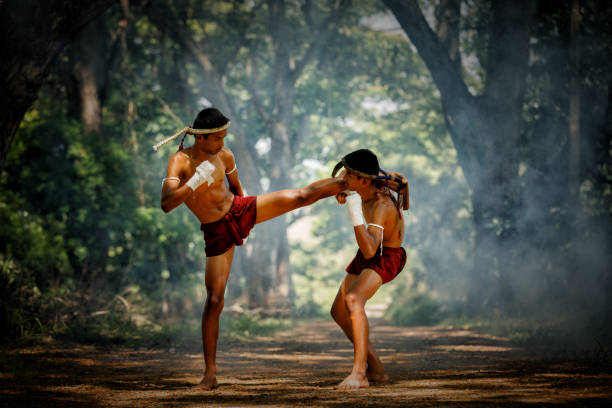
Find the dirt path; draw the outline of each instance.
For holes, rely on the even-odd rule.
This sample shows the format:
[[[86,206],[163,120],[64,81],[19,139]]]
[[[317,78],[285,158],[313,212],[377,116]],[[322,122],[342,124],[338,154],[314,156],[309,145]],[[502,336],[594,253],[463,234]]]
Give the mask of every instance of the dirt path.
[[[103,350],[88,346],[70,348],[53,346],[3,351],[0,362],[0,406],[20,407],[78,406],[109,407],[241,407],[256,406],[279,407],[305,406],[338,407],[431,407],[436,406],[469,407],[498,406],[504,407],[551,406],[612,406],[612,374],[607,370],[597,369],[573,362],[535,357],[505,340],[465,330],[440,327],[397,328],[380,322],[372,322],[372,338],[391,379],[389,383],[351,392],[342,392],[332,388],[350,372],[352,348],[332,322],[307,322],[288,332],[279,333],[273,337],[220,345],[218,358],[220,387],[212,391],[196,391],[189,388],[200,379],[202,360],[199,350],[188,352],[149,351],[112,348]]]

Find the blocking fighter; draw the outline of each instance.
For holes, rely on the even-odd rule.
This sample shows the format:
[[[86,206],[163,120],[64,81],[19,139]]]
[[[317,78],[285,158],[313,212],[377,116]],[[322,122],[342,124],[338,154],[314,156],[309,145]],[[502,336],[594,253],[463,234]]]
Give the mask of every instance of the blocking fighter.
[[[161,196],[161,207],[167,214],[183,202],[199,220],[204,235],[206,259],[205,280],[207,295],[202,318],[202,334],[205,365],[204,377],[196,387],[211,389],[217,387],[216,372],[216,349],[219,327],[219,317],[223,307],[225,290],[236,245],[241,245],[254,225],[278,216],[295,209],[312,204],[320,199],[336,195],[346,188],[342,177],[320,180],[300,189],[279,191],[246,198],[239,177],[235,157],[230,149],[223,147],[230,121],[216,108],[206,108],[198,114],[192,127],[188,127],[156,145],[154,149],[181,135],[193,134],[196,138],[193,146],[184,149],[182,140],[178,151],[169,158],[166,177],[163,181]]]
[[[369,339],[369,325],[365,310],[365,304],[377,291],[382,285],[391,281],[400,273],[406,263],[406,251],[401,247],[404,231],[402,210],[408,209],[408,185],[404,177],[397,173],[387,173],[380,169],[378,159],[374,153],[366,149],[360,149],[345,156],[332,173],[332,178],[344,166],[342,174],[348,191],[340,193],[336,196],[339,203],[346,205],[358,246],[357,254],[346,269],[347,274],[343,280],[332,306],[331,313],[333,318],[354,346],[354,359],[351,373],[336,387],[340,389],[352,389],[368,387],[370,381],[383,382],[389,380],[380,360]],[[396,198],[393,191],[398,193]]]

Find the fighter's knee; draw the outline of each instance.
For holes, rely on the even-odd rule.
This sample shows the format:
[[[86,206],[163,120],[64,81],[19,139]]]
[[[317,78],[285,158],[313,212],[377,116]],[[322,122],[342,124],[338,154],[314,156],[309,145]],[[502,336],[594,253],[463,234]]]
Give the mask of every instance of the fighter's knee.
[[[223,295],[222,295],[212,292],[208,294],[207,299],[207,305],[210,309],[217,310],[221,310],[223,307],[224,303],[224,299]]]
[[[348,310],[352,313],[352,312],[356,312],[364,309],[364,303],[362,297],[354,293],[348,293],[346,294],[345,298],[345,302]]]

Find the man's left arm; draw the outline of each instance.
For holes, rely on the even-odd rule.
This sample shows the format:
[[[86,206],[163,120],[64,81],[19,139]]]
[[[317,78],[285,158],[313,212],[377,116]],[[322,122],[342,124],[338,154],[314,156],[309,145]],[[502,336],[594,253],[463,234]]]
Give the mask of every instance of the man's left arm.
[[[383,205],[375,204],[373,218],[368,224],[367,229],[364,223],[358,221],[360,217],[356,215],[351,217],[358,246],[366,259],[372,258],[378,251],[384,239],[384,229],[385,223],[389,216],[388,207]],[[356,211],[361,215],[361,201],[358,194],[354,194],[347,197],[347,208],[350,216],[352,211]]]
[[[234,155],[229,149],[224,149],[224,156],[223,161],[226,166],[225,173],[226,177],[228,181],[229,189],[234,195],[241,196],[246,195],[242,186],[239,178],[238,171]]]

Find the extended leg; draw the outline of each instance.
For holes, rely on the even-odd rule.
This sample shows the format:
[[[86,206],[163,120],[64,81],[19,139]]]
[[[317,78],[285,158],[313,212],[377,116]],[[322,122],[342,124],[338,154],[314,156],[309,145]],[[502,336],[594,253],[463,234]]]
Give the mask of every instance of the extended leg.
[[[357,279],[348,289],[344,297],[347,311],[348,309],[351,325],[351,331],[354,347],[354,362],[351,374],[337,386],[341,389],[353,389],[357,388],[368,387],[369,383],[366,376],[369,336],[369,327],[367,318],[365,314],[365,304],[367,300],[371,298],[382,284],[382,280],[376,272],[370,269],[364,269]]]
[[[353,284],[359,276],[355,275],[347,274],[341,285],[337,295],[332,305],[331,314],[333,318],[340,327],[350,341],[353,343],[352,326],[348,310],[346,306],[345,293]],[[386,374],[383,366],[371,342],[368,337],[368,347],[366,376],[369,381],[378,382],[386,382],[389,378]]]
[[[222,255],[207,258],[206,262],[205,281],[207,296],[202,317],[202,329],[203,351],[205,363],[205,370],[204,377],[196,387],[206,389],[211,389],[217,387],[216,372],[216,350],[219,328],[219,319],[224,303],[224,297],[226,285],[230,270],[234,251],[234,246]]]
[[[267,193],[257,197],[257,209],[256,224],[281,215],[285,213],[304,206],[310,205],[321,199],[335,195],[341,192],[345,189],[344,180],[338,177],[336,178],[330,178],[317,181],[305,187],[295,190],[284,190]]]

